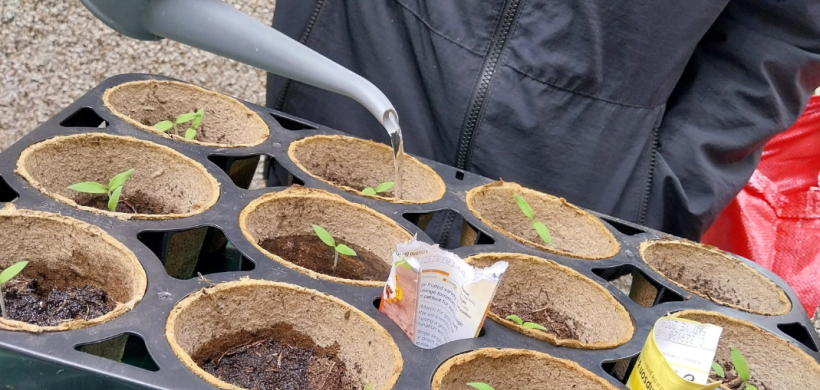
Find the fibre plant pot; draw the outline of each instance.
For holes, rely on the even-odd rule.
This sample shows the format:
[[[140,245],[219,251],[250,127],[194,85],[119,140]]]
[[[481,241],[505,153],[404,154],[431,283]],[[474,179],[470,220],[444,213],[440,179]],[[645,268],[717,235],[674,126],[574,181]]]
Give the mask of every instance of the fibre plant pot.
[[[223,381],[199,366],[196,361],[203,356],[218,356],[239,345],[259,346],[258,339],[286,337],[278,331],[285,329],[291,340],[307,337],[319,349],[332,349],[335,362],[334,369],[341,366],[347,382],[363,387],[367,383],[375,389],[386,390],[393,388],[402,370],[403,361],[398,348],[388,333],[374,320],[362,312],[337,298],[312,290],[289,284],[257,280],[243,279],[238,281],[225,283],[201,290],[185,298],[173,308],[166,324],[166,336],[174,352],[183,364],[208,383],[220,389],[241,389],[242,387]],[[271,354],[265,369],[272,367],[282,369],[290,366],[280,364],[279,357]],[[306,370],[305,377],[314,377],[311,371],[325,366],[317,364]],[[317,388],[312,379],[310,388]]]
[[[189,217],[203,212],[215,204],[219,196],[219,184],[201,164],[168,147],[130,137],[124,137],[95,133],[50,138],[24,149],[18,160],[16,172],[44,194],[61,202],[84,210],[124,219],[152,219],[159,220]],[[124,213],[80,205],[92,196],[67,189],[72,184],[90,181],[106,184],[115,174],[134,168],[133,173],[123,186],[122,197],[129,198],[141,191],[159,213]]]
[[[498,287],[488,314],[491,319],[506,327],[536,339],[560,346],[585,349],[607,349],[622,345],[633,337],[635,330],[631,316],[621,304],[614,299],[606,289],[576,271],[551,261],[528,255],[509,253],[492,253],[473,256],[466,259],[469,264],[482,268],[489,266],[498,261],[505,261],[510,264]],[[533,322],[546,327],[546,331],[527,328],[505,318],[510,315],[515,315],[527,322]]]
[[[267,125],[258,115],[236,99],[189,84],[174,81],[160,80],[144,80],[124,83],[108,89],[103,93],[103,103],[112,113],[124,121],[144,131],[176,140],[200,145],[224,148],[247,147],[259,145],[271,136]],[[195,111],[204,107],[204,116],[195,138],[190,140],[175,134],[173,130],[162,132],[153,127],[156,123],[166,120],[174,121],[176,117],[184,113]],[[184,132],[191,123],[180,125],[180,131]]]
[[[394,203],[419,204],[434,202],[442,198],[445,193],[445,184],[438,174],[428,166],[408,155],[402,156],[402,190],[401,199],[392,196],[374,195],[367,195],[360,192],[366,187],[374,188],[382,183],[395,180],[392,149],[387,145],[346,136],[328,135],[320,135],[305,138],[292,143],[288,150],[288,155],[299,168],[319,180],[351,193]]]
[[[572,361],[553,357],[547,354],[523,349],[504,349],[484,348],[456,356],[444,362],[433,375],[431,390],[467,390],[474,389],[465,384],[473,382],[483,382],[499,390],[510,389],[572,389],[595,390],[616,390],[617,388]]]
[[[10,331],[20,331],[36,333],[81,329],[108,322],[129,311],[142,299],[146,289],[147,277],[135,255],[125,246],[97,227],[78,220],[50,213],[16,209],[8,204],[0,213],[0,268],[4,269],[20,260],[28,260],[29,264],[14,280],[30,279],[37,282],[37,290],[80,288],[89,285],[104,291],[113,307],[102,315],[61,320],[55,325],[41,325],[10,319],[0,319],[0,329]],[[10,282],[3,285],[4,291],[9,292]],[[58,313],[66,307],[59,307],[52,313]],[[50,300],[44,298],[39,302],[48,304]],[[7,295],[7,309],[11,306]],[[68,309],[75,304],[71,301]]]
[[[820,382],[820,366],[815,359],[788,342],[760,328],[751,322],[735,319],[719,313],[696,310],[686,310],[672,315],[676,317],[717,325],[723,328],[715,359],[716,362],[723,366],[727,374],[732,366],[730,347],[735,347],[744,357],[750,369],[750,384],[755,385],[760,390],[812,390],[817,389]],[[725,384],[720,387],[726,390],[732,390]]]
[[[392,262],[392,254],[397,244],[408,241],[413,237],[393,220],[365,206],[346,201],[341,196],[321,190],[294,186],[280,192],[268,193],[253,201],[240,212],[239,225],[245,237],[270,258],[285,266],[316,278],[342,283],[363,286],[382,286],[387,279]],[[337,241],[345,243],[358,252],[356,257],[340,257],[339,266],[333,270],[333,249],[320,241],[313,228],[314,224],[326,229]],[[319,256],[302,251],[308,245],[317,250],[324,250]],[[296,258],[308,257],[301,262]]]
[[[640,255],[651,268],[683,289],[721,305],[757,314],[770,315],[784,315],[792,309],[791,303],[782,288],[750,266],[729,254],[713,247],[686,241],[662,239],[640,243]],[[653,297],[654,287],[640,279],[637,283],[633,282],[632,295],[646,296],[648,301]],[[640,292],[643,290],[652,290],[649,292]]]
[[[189,84],[174,81],[160,80],[145,80],[121,84],[106,90],[103,96],[103,103],[113,114],[131,125],[148,132],[168,138],[199,145],[224,148],[248,147],[259,145],[270,137],[270,131],[267,125],[258,115],[236,99]],[[189,140],[175,133],[173,129],[163,132],[153,128],[158,122],[166,120],[174,121],[176,117],[184,113],[193,112],[201,108],[205,110],[203,119],[195,137]],[[259,157],[239,161],[230,168],[229,176],[237,183],[251,183]],[[178,126],[181,135],[190,126],[190,122]]]
[[[474,188],[467,193],[466,198],[467,205],[471,212],[483,222],[495,230],[517,241],[544,251],[564,256],[590,260],[597,260],[612,257],[620,251],[620,244],[599,219],[560,198],[529,189],[514,183],[499,181]],[[551,237],[551,245],[547,245],[539,236],[533,227],[532,221],[524,215],[516,202],[515,194],[522,196],[534,211],[535,219],[545,225],[549,230]]]
[[[23,151],[18,159],[16,172],[42,193],[61,202],[80,209],[122,219],[168,220],[193,216],[203,212],[215,204],[219,196],[220,185],[200,163],[170,148],[131,137],[115,136],[97,133],[91,133],[51,138],[30,146]],[[114,176],[129,169],[135,169],[123,186],[122,199],[138,199],[145,206],[136,213],[112,212],[105,206],[108,196],[80,193],[67,188],[72,184],[90,181],[105,184]],[[197,229],[190,233],[176,238],[166,260],[166,268],[173,271],[172,276],[183,278],[189,277],[204,240],[205,230]]]

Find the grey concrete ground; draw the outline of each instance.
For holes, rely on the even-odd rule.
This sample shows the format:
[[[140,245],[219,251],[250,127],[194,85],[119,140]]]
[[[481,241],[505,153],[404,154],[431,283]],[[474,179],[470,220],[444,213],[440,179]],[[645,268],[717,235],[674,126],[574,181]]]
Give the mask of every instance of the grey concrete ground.
[[[117,74],[139,72],[165,75],[186,81],[255,103],[264,104],[264,72],[250,67],[169,41],[145,42],[126,38],[115,32],[96,19],[76,0],[0,0],[0,152],[106,78]],[[276,0],[225,0],[230,4],[266,23],[272,20]],[[816,315],[815,327],[820,330],[820,315]],[[258,178],[253,186],[261,186]]]

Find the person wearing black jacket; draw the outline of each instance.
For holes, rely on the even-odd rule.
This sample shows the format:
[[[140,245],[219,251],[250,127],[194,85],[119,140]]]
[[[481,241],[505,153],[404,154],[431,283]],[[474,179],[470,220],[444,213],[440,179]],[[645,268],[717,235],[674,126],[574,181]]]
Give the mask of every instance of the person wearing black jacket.
[[[820,0],[689,0],[685,1],[607,0],[277,0],[274,27],[372,81],[393,102],[399,114],[407,152],[496,179],[500,178],[562,197],[577,205],[674,234],[697,240],[749,179],[769,138],[786,129],[797,119],[820,80]],[[271,75],[268,81],[268,106],[362,137],[388,143],[387,134],[364,108],[348,98]]]

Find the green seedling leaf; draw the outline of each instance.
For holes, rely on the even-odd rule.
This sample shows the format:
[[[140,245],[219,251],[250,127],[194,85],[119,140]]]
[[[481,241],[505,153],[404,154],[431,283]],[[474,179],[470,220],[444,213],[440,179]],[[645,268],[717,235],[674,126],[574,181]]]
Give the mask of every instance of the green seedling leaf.
[[[109,199],[108,203],[108,207],[111,212],[115,211],[120,199],[122,189],[121,185],[114,190]]]
[[[536,323],[530,322],[526,322],[521,325],[525,328],[534,329],[535,329],[543,331],[547,331],[547,329],[541,325]]]
[[[390,181],[379,184],[376,188],[375,191],[377,193],[382,193],[387,191],[394,187],[395,183],[391,181]]]
[[[194,138],[195,137],[197,133],[195,129],[194,128],[191,128],[187,129],[184,135],[184,138],[189,140]]]
[[[336,247],[335,241],[331,234],[324,229],[320,226],[314,224],[312,226],[315,232],[322,242],[331,247]]]
[[[364,390],[375,390],[375,388],[369,384],[366,384],[364,388]]]
[[[489,385],[485,383],[479,382],[473,382],[471,383],[467,383],[467,385],[479,390],[495,390],[494,388]]]
[[[196,117],[193,119],[191,127],[195,130],[198,129],[202,122],[204,118],[204,110],[205,109],[201,108],[196,111]]]
[[[532,220],[534,217],[534,213],[532,209],[527,202],[523,197],[517,194],[514,194],[514,196],[515,200],[522,212],[525,216]]]
[[[354,250],[343,244],[340,244],[335,247],[336,251],[340,253],[341,254],[348,256],[357,256],[356,252]]]
[[[363,194],[370,195],[376,195],[376,190],[370,187],[366,187],[361,191]]]
[[[125,182],[131,175],[134,171],[134,169],[130,169],[126,171],[118,174],[111,179],[108,185],[108,190],[113,190],[123,185]]]
[[[153,126],[156,130],[163,132],[165,132],[170,129],[174,126],[174,123],[166,120],[164,121],[159,122]]]
[[[519,325],[521,325],[523,324],[523,320],[519,317],[516,315],[509,315],[511,316],[507,316],[506,319],[511,321]]]
[[[28,265],[29,261],[21,261],[10,266],[4,270],[0,274],[0,285],[4,284],[16,276]]]
[[[67,188],[78,192],[85,193],[104,194],[108,192],[108,190],[105,185],[100,184],[95,182],[84,182],[78,183],[72,185]]]
[[[745,386],[745,390],[757,390],[759,389],[755,386],[747,383]]]
[[[536,231],[542,240],[548,245],[552,245],[550,232],[546,226],[542,223],[538,221],[533,222],[533,227]]]
[[[197,117],[197,113],[195,112],[188,112],[190,113],[186,113],[179,115],[176,119],[176,124],[180,124],[192,121],[193,120]]]
[[[739,377],[745,382],[749,381],[750,375],[750,371],[747,363],[745,359],[738,349],[734,347],[730,347],[731,351],[731,358]]]
[[[717,362],[713,362],[712,364],[712,368],[719,377],[724,378],[725,378],[725,373],[722,367]]]

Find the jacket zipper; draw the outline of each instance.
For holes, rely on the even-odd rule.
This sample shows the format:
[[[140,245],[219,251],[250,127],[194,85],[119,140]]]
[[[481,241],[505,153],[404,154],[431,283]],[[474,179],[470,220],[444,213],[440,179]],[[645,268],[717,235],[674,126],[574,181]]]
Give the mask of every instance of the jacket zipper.
[[[525,0],[508,0],[504,7],[501,18],[492,39],[489,52],[482,67],[478,84],[475,89],[461,129],[457,148],[456,167],[460,169],[466,169],[471,157],[471,147],[475,133],[494,74],[498,66],[499,61],[515,23],[520,5]]]
[[[475,133],[493,77],[500,59],[516,20],[520,4],[525,0],[508,0],[503,9],[501,18],[492,39],[488,54],[483,63],[478,84],[473,92],[469,107],[462,126],[457,147],[456,167],[465,170],[470,161],[472,144]],[[439,239],[439,243],[443,248],[449,240],[450,233],[458,213],[450,211],[445,218]]]
[[[306,29],[298,42],[305,45],[309,38],[318,18],[321,11],[326,0],[318,0],[309,20],[308,25]],[[276,103],[274,107],[275,110],[281,111],[285,101],[287,95],[291,86],[292,80],[288,79],[286,83],[282,93]]]
[[[645,224],[646,217],[651,188],[653,182],[655,169],[657,158],[657,150],[659,143],[659,125],[656,125],[652,134],[650,154],[649,169],[641,203],[640,212],[638,218],[637,223],[642,225]]]

